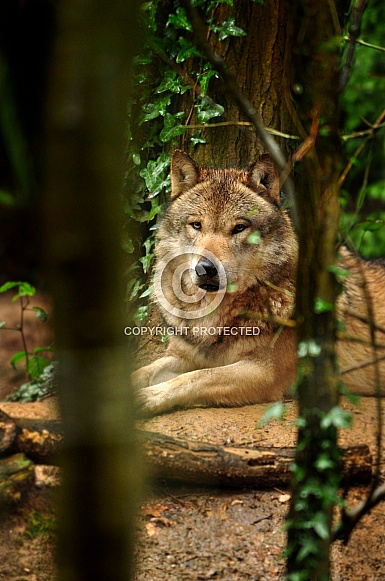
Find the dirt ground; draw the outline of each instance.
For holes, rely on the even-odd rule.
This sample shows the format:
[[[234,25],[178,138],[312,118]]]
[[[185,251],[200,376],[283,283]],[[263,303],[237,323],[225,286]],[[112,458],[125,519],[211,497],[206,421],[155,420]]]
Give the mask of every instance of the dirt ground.
[[[284,561],[282,554],[285,544],[284,520],[288,509],[290,496],[287,489],[260,490],[257,484],[254,490],[236,490],[180,486],[176,487],[164,482],[147,484],[137,519],[136,572],[133,581],[234,580],[272,581],[284,579]],[[20,505],[0,514],[0,581],[55,581],[55,486],[56,480],[48,475],[35,486]],[[263,427],[257,427],[268,405],[256,405],[233,409],[197,409],[178,411],[138,423],[138,427],[179,438],[227,446],[294,446],[296,438],[296,404],[288,401],[284,422],[272,421]],[[381,503],[363,519],[353,533],[347,546],[337,542],[332,551],[332,581],[373,581],[385,579],[385,503]],[[376,401],[370,398],[362,398],[358,406],[343,402],[343,407],[354,415],[352,428],[341,431],[340,438],[342,444],[367,443],[376,454]],[[51,398],[38,403],[30,404],[0,403],[0,408],[14,417],[56,418],[58,413],[55,400]],[[20,383],[20,377],[4,365],[12,354],[14,335],[0,335],[0,401]],[[353,487],[348,494],[349,504],[354,505],[365,497],[367,487]],[[31,320],[30,334],[46,332],[39,323]],[[382,475],[385,479],[385,452],[383,448],[381,461]],[[35,337],[39,344],[50,337]],[[156,348],[151,347],[153,357]]]
[[[284,560],[281,555],[285,545],[284,520],[290,502],[287,489],[259,490],[233,490],[180,486],[174,487],[164,481],[156,485],[148,484],[139,512],[137,521],[136,572],[133,581],[200,580],[280,580],[284,578]],[[181,438],[223,445],[257,446],[292,446],[295,442],[296,405],[289,401],[284,422],[273,421],[261,428],[257,426],[267,406],[257,405],[236,409],[200,409],[179,411],[145,421],[140,421],[139,427]],[[0,580],[21,581],[55,581],[54,546],[54,533],[50,525],[55,517],[52,487],[33,488],[22,505],[3,515],[0,521]],[[338,541],[332,549],[332,577],[333,581],[380,580],[385,579],[385,532],[384,528],[385,502],[366,516],[353,533],[347,547]],[[375,453],[376,404],[372,398],[363,398],[357,407],[344,402],[345,409],[352,411],[354,417],[353,428],[341,432],[341,443],[367,443]],[[56,409],[52,400],[34,404],[0,404],[1,409],[13,415],[56,417]],[[363,499],[367,490],[365,486],[352,488],[347,498],[352,505]],[[385,478],[384,454],[381,464]]]

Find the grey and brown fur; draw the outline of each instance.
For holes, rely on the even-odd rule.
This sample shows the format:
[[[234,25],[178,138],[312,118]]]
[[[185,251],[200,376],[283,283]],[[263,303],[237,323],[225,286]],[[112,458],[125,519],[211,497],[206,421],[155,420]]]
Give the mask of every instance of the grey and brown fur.
[[[210,305],[217,293],[210,291],[210,275],[198,276],[197,265],[207,250],[217,257],[226,272],[228,288],[220,305],[211,313],[199,319],[189,319],[188,312],[182,317],[172,314],[160,304],[161,313],[168,327],[187,329],[182,335],[171,335],[165,356],[133,373],[133,383],[138,389],[138,399],[141,410],[147,414],[157,414],[179,406],[234,406],[278,400],[289,390],[296,377],[296,339],[294,330],[274,323],[273,318],[289,319],[293,316],[298,247],[295,233],[289,215],[281,208],[279,178],[269,157],[265,154],[246,170],[201,168],[184,152],[176,151],[172,157],[171,170],[172,192],[169,206],[159,227],[156,253],[158,264],[169,252],[187,248],[194,252],[190,272],[183,272],[180,283],[185,295],[195,295],[200,287],[209,289],[199,303],[180,302],[172,290],[172,277],[178,265],[178,258],[172,261],[155,284],[161,284],[164,295],[173,305],[186,311]],[[345,250],[343,264],[353,272],[347,279],[347,288],[340,301],[340,310],[352,309],[367,317],[362,279],[363,271],[369,280],[367,291],[373,299],[373,306],[376,323],[385,326],[385,308],[381,299],[385,273],[383,265],[360,262]],[[373,392],[373,370],[366,368],[346,374],[347,384],[355,391],[364,393]],[[341,364],[348,367],[373,356],[370,347],[363,347],[358,343],[347,343],[341,350]],[[348,333],[368,336],[367,325],[351,316],[346,319]],[[225,335],[220,331],[224,328],[260,328],[257,336]],[[213,335],[201,334],[195,329],[220,329]],[[259,233],[260,242],[250,243],[252,233]],[[242,315],[246,312],[255,314],[256,318]]]

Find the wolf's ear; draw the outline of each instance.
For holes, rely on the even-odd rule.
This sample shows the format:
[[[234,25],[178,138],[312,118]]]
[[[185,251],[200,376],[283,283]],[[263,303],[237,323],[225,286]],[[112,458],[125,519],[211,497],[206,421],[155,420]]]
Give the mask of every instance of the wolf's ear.
[[[173,154],[171,160],[171,186],[172,184],[171,199],[190,189],[198,182],[199,176],[199,166],[184,152],[180,150],[176,150]]]
[[[263,154],[249,167],[247,177],[247,186],[254,191],[264,197],[271,200],[275,204],[280,204],[280,182],[279,175],[273,162],[269,154]]]

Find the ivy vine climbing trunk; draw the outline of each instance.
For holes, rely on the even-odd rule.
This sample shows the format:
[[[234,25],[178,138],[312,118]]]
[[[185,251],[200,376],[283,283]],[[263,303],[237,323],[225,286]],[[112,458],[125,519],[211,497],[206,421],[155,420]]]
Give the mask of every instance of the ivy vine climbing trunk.
[[[338,39],[341,33],[339,26],[341,2],[316,2],[312,0],[301,0],[291,4],[292,17],[290,21],[294,47],[292,76],[297,88],[298,130],[308,137],[296,155],[302,161],[296,182],[298,211],[300,221],[299,236],[300,247],[297,280],[296,313],[298,337],[299,372],[297,389],[300,409],[300,425],[293,483],[293,493],[288,521],[288,579],[328,580],[329,576],[329,556],[332,509],[337,500],[339,481],[339,456],[336,439],[339,415],[333,413],[338,402],[338,374],[334,350],[335,338],[335,317],[336,281],[332,271],[334,261],[339,220],[338,183],[339,171],[339,93],[340,49]]]

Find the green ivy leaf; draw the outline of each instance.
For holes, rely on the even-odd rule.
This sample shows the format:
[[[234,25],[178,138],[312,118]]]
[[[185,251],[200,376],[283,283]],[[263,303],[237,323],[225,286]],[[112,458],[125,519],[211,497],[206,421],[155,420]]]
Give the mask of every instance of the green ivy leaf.
[[[193,147],[194,147],[199,144],[203,144],[207,143],[207,140],[205,138],[201,137],[201,132],[199,129],[199,131],[191,136],[190,141]]]
[[[351,415],[340,407],[339,406],[335,406],[329,410],[321,420],[321,426],[324,430],[332,426],[336,428],[346,428],[350,427],[352,419]]]
[[[314,515],[313,520],[313,527],[317,534],[323,539],[327,539],[329,536],[329,530],[327,522],[327,519],[325,514],[321,512],[319,512]]]
[[[157,195],[159,193],[165,188],[169,187],[170,183],[170,179],[168,173],[168,169],[170,165],[170,158],[168,154],[162,153],[155,161],[151,159],[148,163],[146,168],[140,171],[140,175],[145,181],[146,187],[153,195]]]
[[[315,462],[315,466],[318,470],[322,472],[322,471],[335,468],[335,461],[331,460],[329,456],[325,454],[321,454],[317,459]]]
[[[160,140],[165,143],[183,134],[187,130],[187,126],[177,124],[175,117],[168,112],[164,117],[164,126],[159,136]]]
[[[173,70],[169,70],[164,72],[163,78],[160,84],[156,90],[156,93],[161,93],[166,91],[170,91],[174,93],[181,93],[182,80],[180,76]]]
[[[189,58],[194,56],[201,57],[201,53],[198,50],[193,44],[183,37],[179,37],[179,43],[180,49],[176,57],[176,62],[179,63],[186,61]]]
[[[209,121],[210,119],[221,116],[224,111],[224,107],[211,101],[209,101],[203,98],[200,102],[196,104],[197,112],[197,118],[200,123],[204,123]]]
[[[219,41],[225,40],[225,39],[230,36],[236,37],[245,36],[246,32],[241,28],[235,25],[235,19],[236,18],[232,17],[227,20],[223,22],[221,26],[211,24],[213,31],[219,33]]]
[[[201,89],[202,95],[206,95],[208,91],[208,89],[209,83],[211,78],[214,77],[218,78],[218,73],[214,69],[210,69],[200,75],[199,78],[199,82]]]
[[[184,29],[182,30],[192,31],[192,27],[187,17],[186,12],[183,7],[178,7],[175,12],[170,14],[166,27],[172,25],[176,29]]]
[[[144,104],[142,107],[142,112],[139,117],[139,124],[150,121],[156,118],[161,115],[162,116],[166,115],[167,108],[171,102],[171,94],[167,94],[154,100],[153,102]]]

